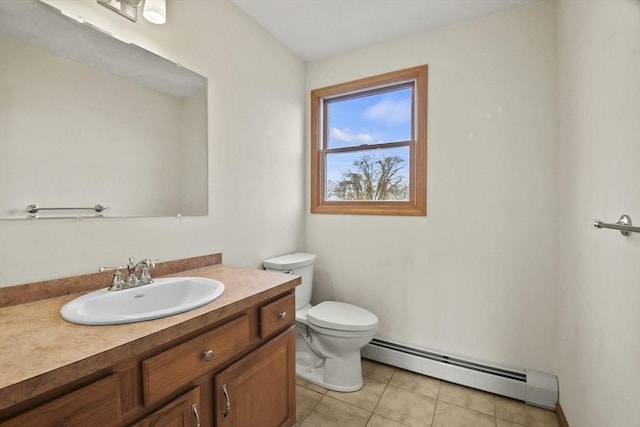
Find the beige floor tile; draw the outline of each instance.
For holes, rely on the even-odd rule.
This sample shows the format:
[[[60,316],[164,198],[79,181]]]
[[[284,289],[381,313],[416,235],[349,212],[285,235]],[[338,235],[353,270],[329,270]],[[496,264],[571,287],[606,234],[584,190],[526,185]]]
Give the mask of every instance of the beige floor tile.
[[[439,393],[441,381],[433,378],[428,377],[423,375],[400,369],[396,369],[391,378],[389,384],[395,387],[421,394],[430,397],[437,399]]]
[[[516,400],[500,397],[496,397],[496,416],[500,419],[517,423],[529,427],[557,427],[559,426],[555,412],[531,406]]]
[[[324,394],[328,391],[327,389],[308,382],[298,377],[296,377],[296,384],[304,387],[322,394]]]
[[[367,377],[386,383],[388,383],[395,369],[394,367],[366,359],[362,359],[362,373],[363,377]]]
[[[364,385],[362,389],[356,392],[342,393],[343,392],[328,391],[327,395],[334,398],[356,406],[369,411],[373,411],[381,396],[387,384],[365,377],[363,379]]]
[[[435,413],[433,427],[495,427],[496,423],[495,417],[451,404],[439,400],[437,406]]]
[[[495,400],[494,395],[481,391],[466,387],[443,381],[440,388],[439,400],[443,401],[490,415],[495,417]]]
[[[311,411],[318,401],[322,398],[322,394],[316,392],[301,386],[297,384],[296,389],[296,423],[298,423]]]
[[[436,400],[418,393],[405,390],[388,385],[374,411],[374,413],[397,422],[413,427],[427,427],[431,425],[436,404]]]
[[[497,419],[497,427],[527,427],[520,424],[514,423],[512,422],[499,419]]]
[[[366,426],[367,427],[405,427],[405,425],[388,419],[380,416],[376,414],[373,414],[370,419]]]
[[[324,396],[315,407],[300,424],[301,427],[326,427],[330,426],[351,427],[363,427],[366,425],[370,412],[327,396]]]

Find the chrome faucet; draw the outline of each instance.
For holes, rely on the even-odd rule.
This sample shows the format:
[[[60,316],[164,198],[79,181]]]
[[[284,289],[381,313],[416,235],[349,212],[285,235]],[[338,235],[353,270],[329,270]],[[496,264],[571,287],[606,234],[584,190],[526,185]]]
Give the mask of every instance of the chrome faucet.
[[[134,257],[129,257],[127,266],[128,272],[127,287],[133,287],[145,285],[153,283],[150,273],[150,269],[155,267],[155,261],[158,260],[145,259],[137,263],[135,263]],[[139,276],[137,275],[137,271],[141,268],[142,270]]]
[[[145,259],[137,263],[133,257],[129,257],[127,266],[128,276],[126,280],[122,278],[122,267],[101,267],[98,272],[103,272],[107,270],[114,270],[114,274],[111,286],[107,289],[110,291],[116,291],[154,283],[150,273],[150,269],[155,267],[155,264],[158,260]],[[136,272],[141,269],[140,275]]]

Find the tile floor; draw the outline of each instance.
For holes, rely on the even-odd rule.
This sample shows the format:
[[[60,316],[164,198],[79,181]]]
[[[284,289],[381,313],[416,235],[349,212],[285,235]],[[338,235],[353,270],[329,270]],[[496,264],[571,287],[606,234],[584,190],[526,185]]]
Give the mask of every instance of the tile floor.
[[[364,386],[360,391],[352,393],[341,393],[327,390],[297,378],[297,409],[296,426],[305,427],[484,427],[559,427],[554,412],[530,406],[518,401],[450,383],[364,359],[362,360]]]

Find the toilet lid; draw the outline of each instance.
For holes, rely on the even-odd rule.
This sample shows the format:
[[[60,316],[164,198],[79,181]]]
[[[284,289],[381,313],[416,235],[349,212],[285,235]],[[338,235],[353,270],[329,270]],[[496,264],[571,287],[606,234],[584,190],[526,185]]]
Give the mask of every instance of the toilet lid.
[[[347,330],[358,331],[369,330],[377,327],[378,319],[376,315],[363,308],[345,303],[329,301],[318,304],[307,311],[307,321],[312,324],[321,327],[339,330]]]

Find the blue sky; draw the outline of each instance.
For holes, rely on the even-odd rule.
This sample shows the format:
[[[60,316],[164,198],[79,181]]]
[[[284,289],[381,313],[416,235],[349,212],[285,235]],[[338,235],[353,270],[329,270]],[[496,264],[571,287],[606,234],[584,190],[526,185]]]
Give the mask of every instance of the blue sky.
[[[337,101],[329,103],[328,126],[328,148],[336,148],[358,146],[364,144],[374,144],[384,142],[411,141],[411,88],[403,88],[399,90],[341,101]],[[330,155],[327,159],[327,178],[331,180],[338,180],[342,178],[342,173],[353,167],[353,161],[365,153],[371,155],[375,150],[361,152],[336,154]],[[398,155],[408,160],[408,148],[401,147],[382,151],[386,155]]]

